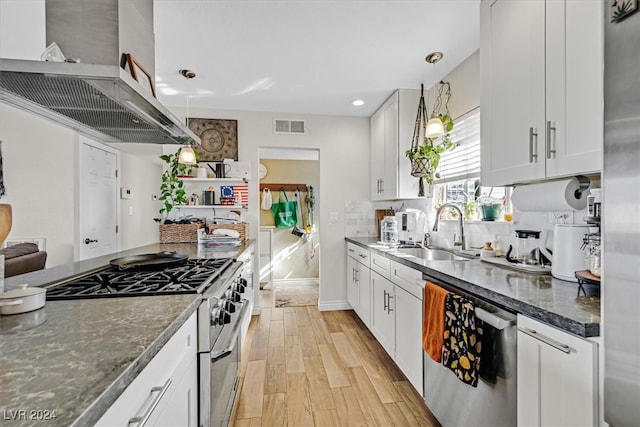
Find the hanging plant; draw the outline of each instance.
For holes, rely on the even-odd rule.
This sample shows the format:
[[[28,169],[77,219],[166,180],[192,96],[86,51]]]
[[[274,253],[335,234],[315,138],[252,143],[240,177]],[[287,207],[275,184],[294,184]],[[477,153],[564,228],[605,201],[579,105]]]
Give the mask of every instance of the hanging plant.
[[[411,148],[405,152],[406,157],[412,162],[411,175],[420,178],[420,191],[418,196],[424,196],[424,189],[423,178],[429,184],[433,184],[434,180],[439,177],[437,170],[441,156],[446,151],[452,150],[457,146],[451,140],[450,133],[454,126],[453,121],[449,113],[448,105],[451,95],[450,84],[441,80],[437,100],[433,112],[432,119],[436,117],[441,121],[445,133],[439,137],[427,137],[427,111],[424,99],[424,86],[421,84],[421,94]],[[444,94],[446,97],[444,114],[439,112],[442,102],[443,94],[445,87],[447,91]]]
[[[162,182],[160,189],[161,193],[159,198],[163,204],[159,212],[162,217],[153,219],[157,222],[164,223],[176,205],[183,205],[187,203],[186,193],[184,189],[184,183],[179,177],[190,175],[193,167],[197,165],[199,155],[195,151],[196,159],[196,165],[188,165],[179,162],[180,148],[176,153],[161,155],[160,158],[169,165],[163,172],[161,176]]]

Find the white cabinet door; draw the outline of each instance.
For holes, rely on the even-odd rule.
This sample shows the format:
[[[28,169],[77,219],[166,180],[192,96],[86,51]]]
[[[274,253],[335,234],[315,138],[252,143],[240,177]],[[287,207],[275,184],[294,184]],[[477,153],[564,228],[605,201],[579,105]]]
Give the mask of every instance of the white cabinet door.
[[[596,426],[598,423],[597,348],[596,344],[559,330],[550,326],[519,315],[518,320],[517,356],[518,426]]]
[[[602,163],[603,83],[602,72],[603,68],[602,3],[589,0],[566,0],[515,2],[507,0],[483,0],[481,6],[481,71],[482,77],[481,114],[481,176],[483,185],[501,185],[527,182],[541,179],[600,172]]]
[[[365,325],[369,328],[371,327],[371,319],[372,297],[371,285],[370,278],[371,274],[370,269],[360,264],[358,267],[359,268],[357,276],[358,288],[359,295],[358,308],[356,312]]]
[[[383,200],[397,197],[397,182],[398,136],[397,132],[398,126],[398,94],[396,91],[381,107],[371,118],[371,196],[372,200]]]
[[[359,311],[359,297],[358,282],[357,277],[359,264],[356,260],[348,256],[347,259],[347,275],[346,279],[347,285],[347,300],[353,309],[357,314]]]
[[[193,385],[197,378],[196,349],[197,339],[196,335],[197,331],[196,313],[194,313],[129,385],[113,404],[97,422],[96,426],[112,427],[118,425],[127,425],[132,418],[140,417],[160,420],[159,414],[172,414],[181,421],[172,425],[195,425],[197,421],[197,385]],[[184,420],[190,420],[193,424],[183,424]],[[153,423],[148,425],[157,425]]]
[[[516,2],[507,0],[483,1],[481,5],[481,74],[482,78],[481,97],[481,175],[483,185],[488,186],[528,181],[545,175],[543,145],[545,118],[545,43],[544,28],[545,6],[543,1]]]
[[[372,305],[371,331],[389,355],[393,357],[395,344],[395,317],[394,284],[387,279],[372,270],[371,275],[371,289],[373,294]]]
[[[418,90],[399,89],[392,94],[371,118],[370,124],[371,134],[371,200],[388,200],[400,198],[416,198],[418,194],[418,179],[410,175],[410,162],[405,155],[405,151],[410,148],[420,94]]]
[[[270,283],[272,280],[272,272],[273,236],[273,227],[261,227],[259,233],[259,274],[261,283]]]
[[[401,370],[406,376],[419,394],[423,396],[423,360],[422,337],[422,301],[400,287],[395,285],[395,362]]]
[[[601,2],[586,0],[570,1],[547,1],[546,6],[546,94],[547,100],[546,109],[548,133],[546,132],[547,177],[565,176],[580,173],[599,172],[602,168],[603,134],[603,10]]]
[[[177,426],[194,427],[197,425],[198,415],[197,409],[198,395],[197,359],[194,355],[183,371],[177,378],[176,384],[172,388],[169,395],[160,407],[155,410],[147,425],[159,427],[173,427]]]

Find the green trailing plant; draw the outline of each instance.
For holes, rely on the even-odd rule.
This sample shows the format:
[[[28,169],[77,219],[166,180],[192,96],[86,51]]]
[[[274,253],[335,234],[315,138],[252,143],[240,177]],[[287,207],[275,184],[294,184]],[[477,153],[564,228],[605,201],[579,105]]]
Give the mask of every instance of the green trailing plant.
[[[161,193],[159,198],[162,203],[161,209],[159,210],[160,218],[155,218],[155,221],[164,223],[176,205],[183,205],[187,203],[186,193],[184,188],[184,184],[180,177],[190,175],[193,167],[197,166],[198,154],[196,151],[196,165],[189,165],[183,164],[178,162],[180,149],[176,153],[160,155],[160,159],[167,163],[167,167],[162,173],[161,178],[162,182],[160,188]]]
[[[437,99],[434,109],[442,123],[445,133],[442,137],[434,138],[426,137],[427,110],[424,101],[423,92],[421,95],[411,149],[406,150],[405,154],[412,164],[411,174],[416,177],[423,179],[429,184],[433,184],[434,180],[439,177],[437,170],[442,154],[455,148],[456,144],[452,142],[450,133],[453,129],[454,125],[453,121],[449,113],[448,104],[451,96],[450,83],[441,81]],[[443,94],[447,97],[444,106],[445,112],[440,114],[439,110],[442,104],[442,98]],[[424,138],[420,141],[421,134]],[[419,131],[422,125],[422,132]]]

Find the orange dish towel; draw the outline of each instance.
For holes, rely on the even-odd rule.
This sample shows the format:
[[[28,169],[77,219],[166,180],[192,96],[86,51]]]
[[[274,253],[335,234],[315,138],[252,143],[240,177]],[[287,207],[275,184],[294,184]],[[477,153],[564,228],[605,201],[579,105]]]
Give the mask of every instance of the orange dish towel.
[[[424,304],[422,336],[422,342],[423,348],[433,360],[439,363],[442,359],[442,352],[444,336],[445,316],[445,301],[448,291],[430,282],[426,282],[424,298],[423,304]]]

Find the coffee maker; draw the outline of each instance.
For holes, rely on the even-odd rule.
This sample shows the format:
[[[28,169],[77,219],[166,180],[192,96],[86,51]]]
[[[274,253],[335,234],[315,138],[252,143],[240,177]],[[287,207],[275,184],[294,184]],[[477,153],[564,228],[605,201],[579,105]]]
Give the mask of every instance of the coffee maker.
[[[425,213],[417,209],[406,208],[408,209],[396,213],[396,219],[398,226],[398,239],[400,244],[408,244],[417,245],[421,244],[425,234],[426,217]]]
[[[514,249],[510,244],[506,257],[508,262],[535,266],[550,265],[552,260],[551,254],[548,251],[541,243],[540,237],[541,231],[533,230],[515,230],[517,241],[515,250],[515,254],[512,253]]]

